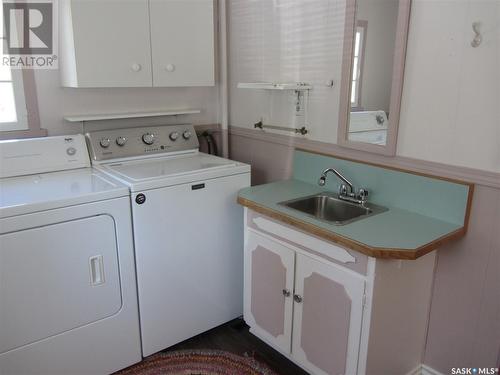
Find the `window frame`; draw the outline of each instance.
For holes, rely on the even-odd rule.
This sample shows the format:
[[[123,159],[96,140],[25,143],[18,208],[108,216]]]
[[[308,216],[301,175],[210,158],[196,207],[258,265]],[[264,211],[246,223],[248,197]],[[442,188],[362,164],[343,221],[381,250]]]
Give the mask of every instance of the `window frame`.
[[[24,129],[14,130],[2,130],[0,124],[0,140],[20,138],[42,137],[47,135],[47,130],[40,127],[40,122],[38,104],[34,71],[26,69],[23,69],[18,72],[12,71],[12,78],[14,85],[16,104],[16,110],[19,116],[18,102],[17,101],[19,92],[24,100],[23,107],[25,106],[26,111],[25,116],[26,125]],[[22,79],[15,80],[16,75]]]

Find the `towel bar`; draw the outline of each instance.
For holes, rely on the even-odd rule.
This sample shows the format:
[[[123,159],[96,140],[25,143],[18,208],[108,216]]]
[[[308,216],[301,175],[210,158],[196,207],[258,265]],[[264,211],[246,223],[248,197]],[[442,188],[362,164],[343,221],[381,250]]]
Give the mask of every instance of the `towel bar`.
[[[265,128],[287,131],[293,132],[297,134],[305,135],[309,132],[308,131],[305,126],[304,126],[300,128],[292,128],[280,126],[272,125],[264,125],[262,121],[258,121],[260,122],[254,124],[254,128],[264,129]]]

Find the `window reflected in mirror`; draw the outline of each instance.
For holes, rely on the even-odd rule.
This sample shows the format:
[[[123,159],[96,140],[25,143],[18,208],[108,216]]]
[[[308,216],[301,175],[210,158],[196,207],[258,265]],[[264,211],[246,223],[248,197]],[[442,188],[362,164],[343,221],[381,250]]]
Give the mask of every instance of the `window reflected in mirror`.
[[[357,0],[352,57],[352,76],[350,92],[350,112],[347,137],[349,141],[360,142],[385,146],[387,142],[387,135],[390,118],[390,112],[391,90],[393,74],[393,64],[395,50],[399,0]]]

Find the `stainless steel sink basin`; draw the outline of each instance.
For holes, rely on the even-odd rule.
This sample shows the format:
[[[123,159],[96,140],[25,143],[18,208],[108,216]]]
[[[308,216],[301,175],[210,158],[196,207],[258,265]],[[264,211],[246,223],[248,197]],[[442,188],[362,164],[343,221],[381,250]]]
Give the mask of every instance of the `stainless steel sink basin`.
[[[314,195],[277,203],[286,207],[299,211],[317,219],[336,225],[342,225],[375,215],[382,212],[387,211],[387,208],[369,203],[365,203],[363,206],[359,204],[347,202],[339,199],[336,194],[324,192]]]

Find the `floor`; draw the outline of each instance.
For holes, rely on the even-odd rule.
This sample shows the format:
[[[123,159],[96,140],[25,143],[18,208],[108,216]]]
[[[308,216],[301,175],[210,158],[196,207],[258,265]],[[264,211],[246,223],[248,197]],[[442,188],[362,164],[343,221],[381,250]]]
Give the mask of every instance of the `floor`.
[[[266,364],[272,369],[279,374],[286,375],[305,375],[309,374],[297,366],[259,339],[249,332],[249,328],[242,319],[236,319],[230,322],[187,340],[165,350],[164,352],[187,349],[201,349],[224,350],[239,355],[249,354],[259,361]]]

